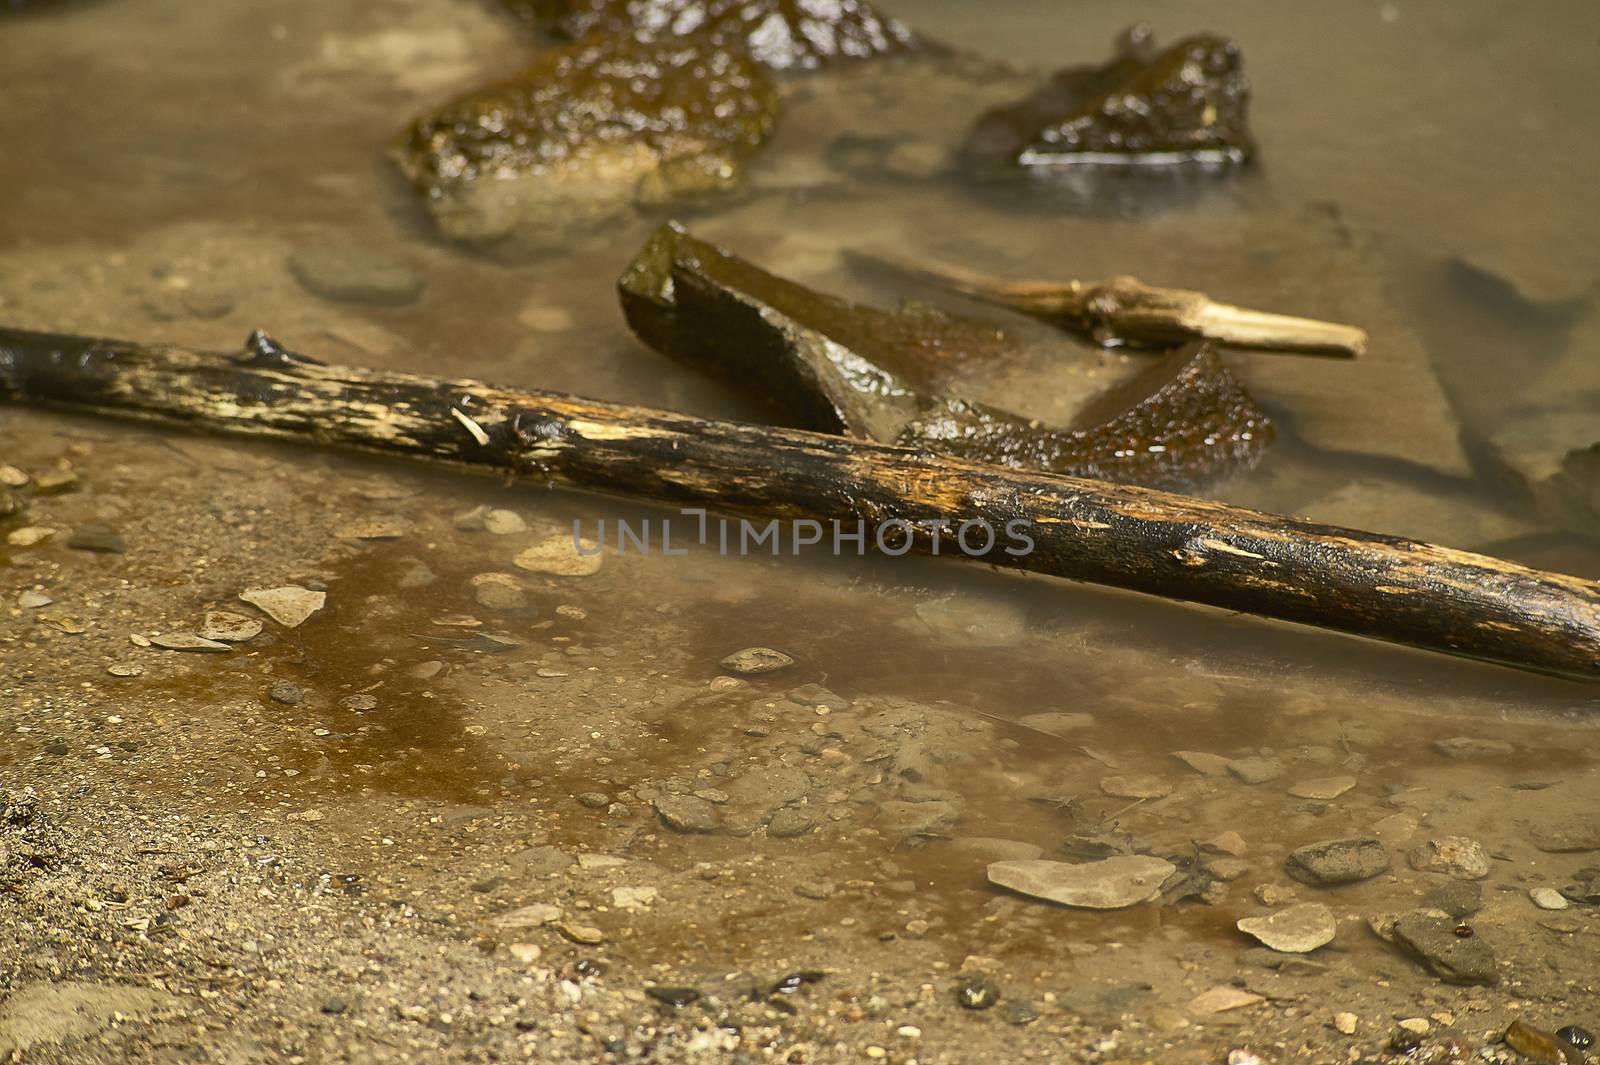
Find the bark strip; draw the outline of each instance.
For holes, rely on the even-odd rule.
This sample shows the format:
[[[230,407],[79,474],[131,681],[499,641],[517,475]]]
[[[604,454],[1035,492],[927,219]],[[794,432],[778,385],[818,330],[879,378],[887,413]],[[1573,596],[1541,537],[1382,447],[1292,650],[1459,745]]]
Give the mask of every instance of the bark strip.
[[[1600,584],[1459,550],[1258,512],[1155,490],[955,460],[938,454],[811,432],[703,419],[679,413],[398,373],[325,365],[286,350],[258,332],[240,356],[0,328],[0,398],[177,424],[208,431],[289,439],[469,465],[598,492],[738,514],[824,521],[986,520],[999,531],[1012,519],[1028,520],[1036,548],[1022,557],[1006,553],[1001,535],[985,562],[1328,628],[1447,653],[1586,678],[1600,678]]]

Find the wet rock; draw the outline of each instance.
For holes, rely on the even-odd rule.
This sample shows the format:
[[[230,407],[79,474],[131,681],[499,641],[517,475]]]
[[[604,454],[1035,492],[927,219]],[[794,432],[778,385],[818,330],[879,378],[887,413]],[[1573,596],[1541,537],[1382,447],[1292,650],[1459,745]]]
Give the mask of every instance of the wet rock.
[[[541,540],[525,549],[515,556],[513,563],[518,569],[557,576],[577,577],[594,575],[600,570],[604,557],[597,542],[584,539],[575,544],[573,535],[558,534]]]
[[[1210,839],[1201,842],[1200,847],[1203,852],[1225,855],[1232,857],[1240,857],[1248,851],[1248,844],[1238,832],[1233,830],[1227,830]]]
[[[1556,1036],[1579,1050],[1586,1051],[1594,1047],[1597,1041],[1594,1033],[1580,1026],[1574,1025],[1568,1025],[1557,1030]]]
[[[1244,162],[1255,150],[1246,125],[1250,86],[1243,75],[1241,53],[1234,42],[1210,34],[1190,37],[1158,51],[1148,27],[1135,27],[1118,42],[1118,55],[1105,66],[1070,68],[1058,72],[1040,91],[1021,103],[992,110],[978,119],[963,151],[970,164],[983,173],[1007,167],[1046,168],[1119,163],[1148,164],[1222,164]]]
[[[542,845],[529,848],[514,855],[511,859],[511,864],[529,874],[537,876],[559,873],[571,867],[575,862],[571,853],[553,846]]]
[[[627,911],[647,909],[659,898],[659,890],[651,886],[624,886],[613,888],[611,894],[613,907]]]
[[[1600,904],[1600,867],[1590,867],[1576,871],[1572,883],[1565,885],[1562,889],[1563,896],[1573,902],[1589,905]]]
[[[471,580],[475,602],[487,608],[499,611],[513,611],[526,609],[529,604],[529,595],[515,576],[505,573],[492,572],[475,575]]]
[[[795,894],[803,898],[818,901],[823,901],[832,897],[837,892],[837,886],[833,881],[825,879],[813,879],[799,881],[794,888]]]
[[[656,796],[653,804],[662,822],[676,831],[688,833],[709,833],[718,830],[720,819],[716,806],[707,800],[693,796],[668,794]]]
[[[1333,886],[1360,881],[1383,873],[1390,868],[1390,858],[1382,844],[1376,838],[1359,837],[1322,841],[1304,846],[1292,852],[1285,860],[1285,870],[1296,879],[1314,886]]]
[[[1354,776],[1335,776],[1304,781],[1294,784],[1288,789],[1288,793],[1294,797],[1313,800],[1328,801],[1339,797],[1354,788],[1358,782]]]
[[[795,661],[792,657],[780,651],[766,647],[750,647],[733,653],[723,658],[719,664],[722,669],[742,675],[757,675],[777,671],[794,665]]]
[[[1555,911],[1567,909],[1570,905],[1568,901],[1558,890],[1547,887],[1538,887],[1530,890],[1529,895],[1535,905],[1542,910]]]
[[[1430,746],[1435,752],[1450,758],[1459,759],[1494,758],[1509,756],[1515,752],[1515,747],[1511,743],[1474,737],[1459,736],[1434,740]]]
[[[991,837],[966,836],[952,838],[945,846],[959,853],[963,859],[986,864],[1002,861],[1025,861],[1039,858],[1043,852],[1042,846],[1022,841]]]
[[[1259,785],[1278,779],[1285,772],[1282,762],[1274,758],[1261,756],[1252,756],[1231,760],[1227,764],[1227,771],[1241,782],[1250,785]]]
[[[644,989],[646,994],[657,1001],[674,1008],[680,1008],[691,1004],[701,999],[701,993],[696,989],[689,987],[668,986],[656,985]]]
[[[1408,841],[1416,832],[1420,826],[1418,819],[1410,814],[1398,813],[1383,817],[1372,826],[1374,835],[1387,847],[1397,847]]]
[[[1093,727],[1096,720],[1092,714],[1052,711],[1025,715],[1017,719],[1017,723],[1029,729],[1061,738],[1067,738]]]
[[[337,302],[384,305],[403,305],[414,303],[420,295],[424,284],[421,276],[405,264],[370,249],[352,246],[325,246],[295,251],[288,258],[289,270],[304,289],[313,294]]]
[[[199,635],[206,639],[230,643],[247,642],[260,634],[263,628],[262,622],[257,619],[248,617],[227,611],[213,610],[205,613]]]
[[[1103,778],[1099,783],[1100,790],[1110,796],[1119,798],[1151,800],[1163,798],[1171,794],[1171,785],[1159,777],[1147,775],[1137,776],[1116,775]]]
[[[791,838],[801,836],[812,830],[817,824],[815,815],[808,810],[800,807],[786,807],[773,813],[767,825],[767,833],[772,838]]]
[[[1249,863],[1241,859],[1229,857],[1214,857],[1201,861],[1201,869],[1216,881],[1230,882],[1239,878],[1249,871]]]
[[[798,705],[808,707],[821,707],[834,711],[843,711],[849,707],[849,702],[831,691],[817,684],[812,683],[800,686],[786,693],[786,699]]]
[[[980,976],[964,977],[958,981],[955,991],[957,1004],[967,1010],[983,1010],[991,1008],[1002,999],[1002,989],[991,980]]]
[[[358,693],[343,697],[339,701],[339,705],[355,712],[366,712],[376,709],[379,705],[379,701],[375,696],[365,693]]]
[[[38,609],[49,605],[54,602],[53,598],[47,594],[39,591],[30,589],[19,594],[16,604],[23,609]]]
[[[232,650],[227,643],[211,640],[189,633],[169,633],[150,637],[151,643],[158,648],[175,651],[210,653],[226,653]]]
[[[1394,942],[1406,953],[1446,983],[1491,985],[1499,981],[1493,950],[1478,935],[1462,936],[1457,934],[1457,923],[1453,918],[1432,916],[1425,913],[1409,913],[1398,918],[1393,926]]]
[[[1584,1055],[1573,1045],[1558,1035],[1538,1028],[1519,1018],[1511,1023],[1502,1036],[1503,1042],[1523,1057],[1541,1065],[1583,1065]]]
[[[1570,853],[1600,850],[1600,814],[1582,813],[1551,821],[1533,823],[1529,827],[1529,835],[1535,846],[1543,851],[1551,853]]]
[[[77,491],[81,486],[80,479],[74,470],[62,467],[39,474],[35,477],[33,487],[34,494],[41,496],[61,495]]]
[[[1490,873],[1489,857],[1480,843],[1465,837],[1447,836],[1431,840],[1419,845],[1408,853],[1408,861],[1412,868],[1420,871],[1441,873],[1460,880],[1482,880]]]
[[[313,591],[297,585],[288,585],[274,588],[249,589],[239,594],[241,600],[258,608],[279,624],[287,628],[296,628],[312,615],[323,608],[326,602],[326,593],[322,591]]]
[[[1308,953],[1332,942],[1337,932],[1337,923],[1331,909],[1320,903],[1304,903],[1282,909],[1265,916],[1241,919],[1237,923],[1238,929],[1255,938],[1273,950],[1286,953]]]
[[[1255,1006],[1267,1000],[1262,996],[1236,987],[1218,985],[1193,998],[1187,1005],[1188,1012],[1200,1016],[1210,1015]]]
[[[299,705],[304,700],[304,694],[301,688],[292,681],[282,680],[273,683],[268,690],[268,696],[272,701],[289,706]]]
[[[961,814],[961,806],[956,802],[944,800],[921,802],[890,800],[879,804],[878,813],[872,825],[889,834],[903,838],[943,835],[958,822]]]
[[[599,945],[605,941],[605,934],[601,929],[571,921],[562,921],[556,924],[557,930],[565,937],[572,941],[581,945]]]
[[[13,530],[7,534],[6,541],[10,546],[25,548],[35,546],[51,538],[58,531],[54,528],[41,526],[26,526]]]
[[[580,805],[590,809],[604,809],[610,804],[611,800],[610,796],[601,792],[586,792],[578,794],[575,798]]]
[[[74,529],[67,541],[67,546],[74,549],[92,552],[120,554],[126,552],[126,542],[120,534],[101,524],[84,524]]]
[[[122,678],[127,678],[141,676],[144,672],[143,667],[132,663],[115,663],[107,668],[107,673],[112,676]]]
[[[1227,772],[1231,759],[1221,756],[1204,752],[1188,751],[1176,751],[1171,754],[1197,773],[1209,776],[1221,776]]]
[[[490,534],[499,536],[519,534],[526,531],[528,527],[524,519],[514,511],[503,509],[487,509],[482,516],[482,528]]]
[[[513,235],[534,247],[554,247],[578,229],[611,219],[638,203],[661,203],[676,196],[726,190],[738,184],[744,159],[766,139],[776,116],[777,93],[761,69],[741,52],[717,48],[703,36],[674,36],[650,43],[622,34],[601,34],[544,53],[519,76],[478,89],[415,121],[399,146],[396,157],[446,236],[485,243]]]
[[[535,11],[534,21],[548,22],[556,32],[573,40],[595,33],[623,33],[646,38],[658,35],[703,34],[720,47],[745,51],[760,64],[776,70],[809,70],[842,61],[862,60],[911,48],[914,36],[904,22],[882,15],[862,0],[838,0],[823,4],[801,0],[555,0],[511,0],[513,7]]]
[[[547,903],[536,903],[499,915],[492,920],[497,927],[513,929],[543,926],[560,920],[562,916],[561,907]]]
[[[1482,888],[1474,879],[1452,881],[1429,892],[1423,899],[1424,907],[1431,909],[1436,909],[1456,918],[1468,917],[1478,912],[1482,906]]]
[[[992,883],[1021,893],[1071,906],[1095,909],[1115,909],[1155,900],[1159,895],[1163,884],[1178,868],[1171,863],[1154,857],[1126,855],[1080,864],[1043,860],[994,862],[988,868],[988,878]]]

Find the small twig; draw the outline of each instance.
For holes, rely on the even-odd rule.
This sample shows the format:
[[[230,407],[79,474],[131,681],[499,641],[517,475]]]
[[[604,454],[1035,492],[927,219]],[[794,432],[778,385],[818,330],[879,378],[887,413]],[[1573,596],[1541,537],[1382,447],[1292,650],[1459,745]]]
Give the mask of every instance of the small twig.
[[[1364,330],[1347,325],[1253,310],[1216,301],[1198,291],[1152,287],[1129,276],[1116,276],[1100,282],[1006,281],[944,264],[925,265],[851,252],[858,262],[932,283],[1087,334],[1103,346],[1165,347],[1203,338],[1241,348],[1351,357],[1364,353],[1368,340]]]

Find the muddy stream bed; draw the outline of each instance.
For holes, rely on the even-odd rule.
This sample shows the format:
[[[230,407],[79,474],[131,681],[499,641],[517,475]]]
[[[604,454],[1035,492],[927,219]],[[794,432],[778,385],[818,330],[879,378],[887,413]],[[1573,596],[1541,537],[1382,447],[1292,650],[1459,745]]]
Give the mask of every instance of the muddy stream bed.
[[[0,473],[28,510],[0,528],[0,1062],[90,1062],[1233,1062],[1537,1061],[1501,1041],[1508,1024],[1600,1030],[1600,688],[1111,590],[939,560],[826,552],[618,551],[614,523],[681,522],[674,511],[357,456],[0,405]],[[497,5],[469,0],[98,1],[0,17],[0,324],[233,350],[257,327],[326,360],[541,388],[726,418],[763,419],[763,408],[641,344],[623,324],[614,279],[667,216],[783,276],[882,306],[924,299],[1034,337],[1039,324],[853,268],[844,250],[966,262],[1008,277],[1138,277],[1369,329],[1370,361],[1226,354],[1278,429],[1258,463],[1193,487],[1209,498],[1460,546],[1583,577],[1600,578],[1600,463],[1586,490],[1549,477],[1550,441],[1600,443],[1600,135],[1591,86],[1600,15],[1592,5],[1355,3],[1314,10],[1261,3],[1088,5],[901,0],[894,12],[927,35],[1005,62],[980,78],[879,62],[780,84],[786,109],[734,192],[626,213],[545,247],[470,248],[444,238],[388,154],[414,115],[538,55],[540,40]],[[975,115],[1067,63],[1097,61],[1133,15],[1169,39],[1209,29],[1239,41],[1252,84],[1257,163],[1227,179],[1129,194],[964,182],[949,157]],[[1060,905],[988,882],[991,861],[1088,862],[1138,854],[1172,864],[1162,897],[1112,910]],[[1054,413],[1032,364],[957,369],[972,393],[1042,418]],[[1120,380],[1139,357],[1060,338],[1072,390]],[[1314,950],[1274,950],[1236,924],[1285,912],[1334,929]],[[323,597],[292,627],[239,600],[242,591],[285,586]],[[783,651],[785,668],[741,676],[722,660],[750,646]],[[573,524],[613,533],[598,557],[572,553]],[[161,646],[206,631],[228,634],[211,653]]]

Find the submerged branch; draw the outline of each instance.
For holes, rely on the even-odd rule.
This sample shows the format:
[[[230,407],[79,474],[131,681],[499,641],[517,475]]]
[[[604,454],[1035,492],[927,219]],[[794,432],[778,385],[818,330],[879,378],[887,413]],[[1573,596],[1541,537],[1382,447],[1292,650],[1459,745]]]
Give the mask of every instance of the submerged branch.
[[[1364,353],[1368,341],[1365,331],[1352,326],[1248,309],[1217,301],[1198,291],[1154,287],[1124,275],[1098,282],[1006,281],[945,264],[928,265],[852,252],[858,262],[931,283],[1087,334],[1103,346],[1164,347],[1204,338],[1239,348],[1351,357]]]
[[[242,356],[0,328],[0,399],[146,419],[215,432],[288,439],[482,467],[526,478],[666,504],[788,519],[922,521],[935,514],[952,523],[943,533],[920,533],[918,547],[933,547],[932,534],[953,555],[956,523],[980,518],[999,530],[1015,519],[1027,522],[1034,549],[1017,556],[993,541],[981,560],[1049,575],[1107,585],[1533,669],[1600,680],[1600,584],[1458,550],[1259,512],[1150,489],[952,459],[929,452],[811,432],[703,419],[674,412],[599,402],[551,392],[506,390],[484,384],[321,364],[254,335]]]

